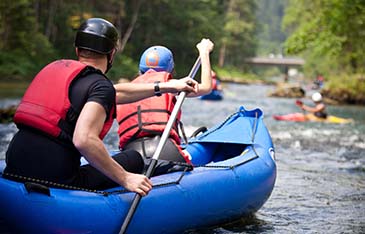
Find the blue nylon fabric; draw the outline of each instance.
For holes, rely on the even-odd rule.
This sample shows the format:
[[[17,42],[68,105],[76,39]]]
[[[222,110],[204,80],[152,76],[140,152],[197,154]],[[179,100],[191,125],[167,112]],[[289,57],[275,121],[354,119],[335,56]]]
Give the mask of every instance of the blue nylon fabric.
[[[263,112],[259,109],[250,110],[246,110],[242,105],[237,112],[231,116],[225,121],[211,128],[206,132],[196,137],[189,140],[189,143],[209,142],[212,143],[223,143],[244,144],[248,145],[253,144],[252,137],[256,131],[257,125],[259,125],[262,120],[263,116]]]

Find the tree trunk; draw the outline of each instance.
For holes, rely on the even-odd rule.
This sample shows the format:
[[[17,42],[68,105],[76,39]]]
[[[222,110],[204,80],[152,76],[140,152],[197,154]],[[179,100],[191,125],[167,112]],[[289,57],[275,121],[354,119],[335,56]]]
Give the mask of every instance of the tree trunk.
[[[219,59],[218,63],[219,67],[223,67],[224,65],[225,57],[225,53],[226,47],[225,43],[223,43],[219,51]]]
[[[54,23],[54,18],[57,7],[57,1],[53,0],[50,0],[49,3],[48,12],[48,16],[46,25],[45,30],[45,36],[49,39],[47,40],[52,41],[51,39]]]
[[[223,67],[225,62],[226,51],[227,47],[227,42],[229,42],[229,32],[225,30],[223,34],[223,36],[221,40],[222,44],[222,45],[219,51],[219,58],[218,63],[219,67]],[[233,0],[229,0],[229,1],[224,14],[225,21],[224,25],[225,27],[228,21],[229,23],[229,15],[233,12],[233,8],[235,1]]]
[[[134,28],[136,22],[138,18],[139,10],[143,0],[139,0],[137,1],[133,1],[135,2],[135,6],[130,25],[129,24],[128,28],[125,33],[122,37],[120,45],[120,52],[122,53],[129,38]],[[121,28],[121,25],[120,26]]]

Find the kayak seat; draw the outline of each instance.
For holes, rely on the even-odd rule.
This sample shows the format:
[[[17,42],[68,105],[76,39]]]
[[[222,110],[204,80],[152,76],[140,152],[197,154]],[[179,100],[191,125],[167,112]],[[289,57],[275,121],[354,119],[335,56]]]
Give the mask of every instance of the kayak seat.
[[[226,143],[217,143],[217,145],[213,156],[212,159],[213,162],[217,162],[226,160],[237,156],[241,154],[245,150],[247,146],[246,144]]]
[[[188,151],[191,156],[191,161],[193,165],[204,165],[212,161],[213,157],[213,155],[217,146],[217,143],[199,142],[193,142],[195,143],[191,143],[187,144],[185,150]]]
[[[192,157],[191,162],[192,160],[193,165],[204,165],[211,162],[216,162],[225,160],[236,156],[241,154],[245,150],[247,146],[246,144],[227,143],[209,142],[195,142],[187,145],[186,149]]]

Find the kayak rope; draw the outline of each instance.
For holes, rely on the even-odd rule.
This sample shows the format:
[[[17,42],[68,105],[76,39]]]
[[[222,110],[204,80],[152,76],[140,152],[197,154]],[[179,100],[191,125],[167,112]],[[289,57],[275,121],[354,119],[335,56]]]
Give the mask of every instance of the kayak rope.
[[[252,131],[252,139],[251,137],[252,143],[254,142],[254,141],[257,129],[258,112],[255,112],[255,120],[254,125]],[[255,148],[254,143],[252,146],[252,148],[256,156],[258,157],[258,154]]]
[[[185,167],[185,168],[182,172],[182,173],[179,178],[175,181],[168,182],[154,185],[151,187],[155,188],[167,186],[172,185],[179,184],[182,179],[184,176],[186,172],[186,171],[191,170],[191,166],[189,163],[189,167]],[[110,192],[106,192],[110,195],[111,194],[121,194],[129,192],[129,191],[125,189],[120,189],[122,190],[115,190]]]
[[[23,181],[34,182],[39,184],[46,185],[52,187],[67,189],[72,190],[78,190],[82,191],[95,193],[105,195],[107,195],[105,191],[101,191],[83,188],[75,186],[68,185],[54,182],[41,179],[34,178],[18,175],[10,173],[4,173],[2,174],[13,178],[19,179]]]
[[[226,169],[230,169],[232,170],[237,167],[247,163],[253,160],[258,158],[259,157],[256,153],[255,156],[249,158],[245,160],[234,165],[227,166],[221,165],[222,166],[216,165],[203,165],[193,166],[196,167],[202,167],[209,168]]]
[[[131,192],[125,189],[116,190],[112,191],[103,191],[92,189],[90,189],[74,186],[58,183],[41,179],[33,178],[14,174],[8,173],[2,173],[4,175],[24,181],[33,182],[39,184],[57,188],[72,190],[76,190],[93,193],[100,194],[104,196],[126,193]],[[175,181],[168,182],[159,184],[153,185],[153,188],[157,188],[162,187],[179,184],[183,177],[185,176],[186,172],[191,170],[192,165],[187,163],[179,162],[172,162],[177,165],[183,166],[186,168],[182,172],[179,178]],[[245,164],[259,157],[256,154],[255,156],[247,159],[241,162],[234,165],[227,165],[229,166],[221,165],[204,165],[206,164],[197,165],[192,166],[195,168],[199,167],[219,169],[228,169],[232,170],[237,167],[241,165]],[[28,182],[23,182],[26,183]]]
[[[232,117],[240,112],[245,112],[244,110],[240,110],[236,112],[227,117],[221,124],[214,129],[212,130],[207,130],[210,131],[206,133],[207,135],[213,133],[221,128],[225,125],[227,121],[231,119]],[[254,142],[254,138],[256,133],[257,127],[258,117],[258,113],[256,110],[255,115],[254,123],[252,129],[252,135],[251,139],[253,143]]]
[[[259,112],[255,112],[255,119],[254,124],[252,130],[252,137],[251,139],[253,144],[255,136],[256,135],[257,127],[258,113]]]
[[[71,190],[76,190],[94,193],[99,194],[106,196],[113,194],[121,194],[129,192],[128,190],[124,189],[112,191],[108,192],[109,191],[102,191],[93,189],[89,189],[75,186],[58,183],[41,179],[33,178],[14,174],[10,173],[0,173],[1,174],[17,179],[24,181],[33,182],[40,184],[46,185],[52,187],[61,188]],[[228,169],[232,170],[239,166],[247,163],[258,158],[259,157],[253,144],[252,147],[256,155],[254,156],[234,165],[224,166],[226,165],[208,165],[204,164],[198,165],[193,165],[194,168],[202,167],[207,168],[224,169]],[[186,172],[191,170],[192,165],[187,163],[181,162],[171,162],[172,163],[185,167],[181,174],[179,178],[175,181],[153,185],[153,188],[162,187],[172,185],[179,184],[183,177],[185,176]],[[252,142],[254,142],[254,136],[255,138],[258,117],[258,113],[255,111],[255,120],[252,131],[253,132],[252,137]],[[240,112],[236,112],[227,117],[225,121],[220,125],[210,132],[211,133],[218,130],[220,128],[233,116]]]
[[[228,169],[233,170],[237,167],[247,163],[258,158],[259,157],[256,153],[256,155],[241,162],[234,165],[224,166],[226,165],[208,165],[204,164],[200,165],[196,165],[192,166],[195,168],[200,167],[208,168],[221,169]],[[164,183],[153,185],[153,188],[163,187],[171,185],[175,185],[179,184],[183,177],[185,176],[186,172],[191,170],[192,165],[187,163],[181,162],[172,162],[176,165],[184,166],[185,168],[182,172],[179,178],[175,181]],[[117,190],[110,192],[106,192],[104,193],[111,194],[120,194],[130,192],[124,189],[122,190]]]
[[[24,181],[28,181],[27,182],[23,182],[24,184],[28,182],[33,182],[38,184],[45,185],[52,187],[65,189],[72,190],[76,190],[94,193],[99,194],[106,196],[113,194],[120,194],[129,192],[131,192],[125,189],[124,189],[112,191],[110,192],[84,188],[80,187],[63,184],[45,180],[23,176],[10,173],[3,173],[3,176],[4,175]],[[191,170],[191,166],[190,164],[186,164],[186,166],[184,170],[180,176],[176,181],[169,182],[161,184],[153,185],[154,189],[156,187],[161,187],[170,185],[175,184],[179,184],[186,172],[186,171]]]
[[[208,130],[208,132],[204,132],[203,134],[210,134],[218,130],[224,125],[225,125],[225,123],[235,115],[239,113],[241,111],[237,111],[239,112],[236,112],[227,117],[221,124],[214,129],[212,130]],[[244,112],[243,110],[242,112]]]

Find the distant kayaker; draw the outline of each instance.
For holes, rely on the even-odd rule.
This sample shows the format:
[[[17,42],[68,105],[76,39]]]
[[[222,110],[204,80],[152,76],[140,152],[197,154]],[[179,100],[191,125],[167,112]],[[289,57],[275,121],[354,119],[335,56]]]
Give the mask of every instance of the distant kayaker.
[[[217,76],[216,71],[215,73],[212,69],[212,90],[216,90],[221,91],[223,90],[221,83]]]
[[[322,74],[318,74],[316,78],[313,82],[312,90],[313,89],[319,89],[323,88],[324,82],[324,78]]]
[[[152,182],[145,176],[140,174],[144,167],[144,163],[139,153],[133,150],[122,152],[111,158],[102,140],[112,125],[117,103],[127,103],[156,95],[156,85],[149,83],[128,85],[128,83],[120,84],[117,88],[117,94],[112,82],[105,75],[112,65],[118,46],[118,33],[114,25],[104,19],[96,18],[91,18],[82,23],[76,34],[75,40],[76,54],[79,60],[58,60],[49,64],[41,70],[33,80],[24,95],[15,113],[14,120],[19,130],[13,138],[6,153],[6,167],[2,176],[10,179],[24,181],[30,180],[40,182],[45,181],[65,185],[69,185],[89,189],[104,189],[121,185],[127,189],[145,196],[152,189]],[[189,78],[160,83],[161,92],[175,92],[184,91],[194,93],[198,91],[197,82]],[[91,164],[80,167],[80,159],[82,155]]]
[[[158,144],[174,107],[176,100],[175,94],[167,93],[161,93],[161,82],[166,82],[173,79],[174,61],[172,52],[167,48],[163,46],[153,46],[144,51],[140,59],[139,68],[139,75],[130,83],[135,84],[148,82],[155,86],[155,97],[148,98],[137,102],[117,106],[117,120],[119,124],[118,135],[119,133],[119,147],[122,149],[132,149],[137,150],[140,154],[146,158],[151,158],[156,150]],[[188,93],[186,97],[194,97],[210,93],[211,92],[212,84],[210,58],[210,53],[213,49],[214,45],[209,39],[202,39],[196,46],[198,50],[201,61],[201,81],[198,85],[199,92],[193,93]],[[180,121],[181,111],[178,115],[176,123],[171,130],[169,139],[167,141],[159,158],[165,160],[190,163],[189,155],[182,150],[180,146],[181,142],[178,127]]]
[[[304,104],[301,101],[297,100],[296,104],[303,110],[310,112],[315,116],[319,118],[327,118],[326,107],[324,103],[323,104],[322,96],[319,92],[315,92],[312,96],[312,100],[315,104],[315,106],[313,107],[308,106]]]

